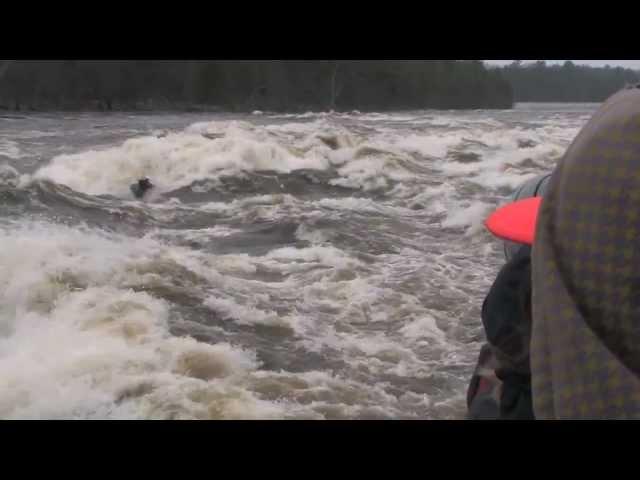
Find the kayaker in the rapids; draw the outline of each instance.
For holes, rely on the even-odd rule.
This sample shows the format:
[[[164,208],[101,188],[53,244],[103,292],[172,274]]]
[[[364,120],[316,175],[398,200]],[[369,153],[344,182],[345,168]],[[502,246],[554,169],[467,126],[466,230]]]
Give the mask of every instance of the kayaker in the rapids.
[[[637,289],[640,284],[640,270],[634,267],[640,255],[640,87],[629,87],[608,99],[597,111],[576,137],[537,197],[520,198],[494,212],[486,222],[488,229],[499,238],[522,245],[511,250],[511,243],[507,248],[510,258],[498,275],[483,306],[482,318],[488,342],[481,352],[479,362],[468,391],[469,419],[640,419],[640,296]]]
[[[154,185],[151,182],[148,177],[144,177],[140,179],[139,178],[138,182],[131,185],[130,189],[136,198],[141,199],[146,193],[148,191],[153,188]]]

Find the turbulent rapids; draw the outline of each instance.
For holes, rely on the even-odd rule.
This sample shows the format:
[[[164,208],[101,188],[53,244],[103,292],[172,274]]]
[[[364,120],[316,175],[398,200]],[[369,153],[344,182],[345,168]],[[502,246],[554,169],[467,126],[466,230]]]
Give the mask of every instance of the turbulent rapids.
[[[234,419],[259,418],[342,419],[385,418],[436,419],[464,417],[466,387],[483,338],[479,312],[485,292],[503,260],[502,248],[481,226],[486,215],[525,180],[551,169],[596,105],[521,105],[509,111],[407,112],[394,114],[312,113],[299,115],[109,114],[4,116],[0,125],[0,418],[87,418]],[[147,175],[155,186],[141,202],[132,195],[129,185]]]

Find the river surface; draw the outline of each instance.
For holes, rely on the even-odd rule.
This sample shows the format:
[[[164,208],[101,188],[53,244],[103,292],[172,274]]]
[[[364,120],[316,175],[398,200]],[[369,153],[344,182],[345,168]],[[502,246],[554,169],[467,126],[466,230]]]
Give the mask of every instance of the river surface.
[[[551,169],[597,105],[523,104],[506,111],[422,111],[395,113],[219,114],[45,114],[0,116],[0,418],[225,419],[464,419],[466,387],[484,337],[480,319],[481,302],[504,259],[501,244],[485,232],[482,221],[525,180]],[[143,200],[134,199],[129,185],[145,175],[156,185]]]

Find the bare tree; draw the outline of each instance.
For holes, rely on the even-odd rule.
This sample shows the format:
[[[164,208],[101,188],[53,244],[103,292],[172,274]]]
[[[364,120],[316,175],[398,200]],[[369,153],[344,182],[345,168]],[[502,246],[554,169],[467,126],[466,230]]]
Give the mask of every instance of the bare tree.
[[[339,96],[342,90],[342,85],[337,89],[337,82],[338,72],[342,64],[343,63],[339,61],[334,61],[332,66],[331,77],[331,93],[330,104],[329,106],[332,111],[335,107],[336,98]]]
[[[2,80],[2,79],[8,70],[12,63],[14,63],[14,60],[5,60],[0,63],[0,80]]]

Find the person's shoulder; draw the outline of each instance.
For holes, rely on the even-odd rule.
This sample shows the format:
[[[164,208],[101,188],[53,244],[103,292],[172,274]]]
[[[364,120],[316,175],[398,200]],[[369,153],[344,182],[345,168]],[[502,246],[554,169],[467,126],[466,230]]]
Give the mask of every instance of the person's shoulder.
[[[491,287],[483,304],[482,313],[482,321],[488,341],[494,346],[504,348],[504,343],[512,341],[512,332],[520,330],[520,326],[528,322],[529,314],[526,310],[526,302],[522,301],[531,295],[531,248],[523,247],[505,264],[498,274]]]

